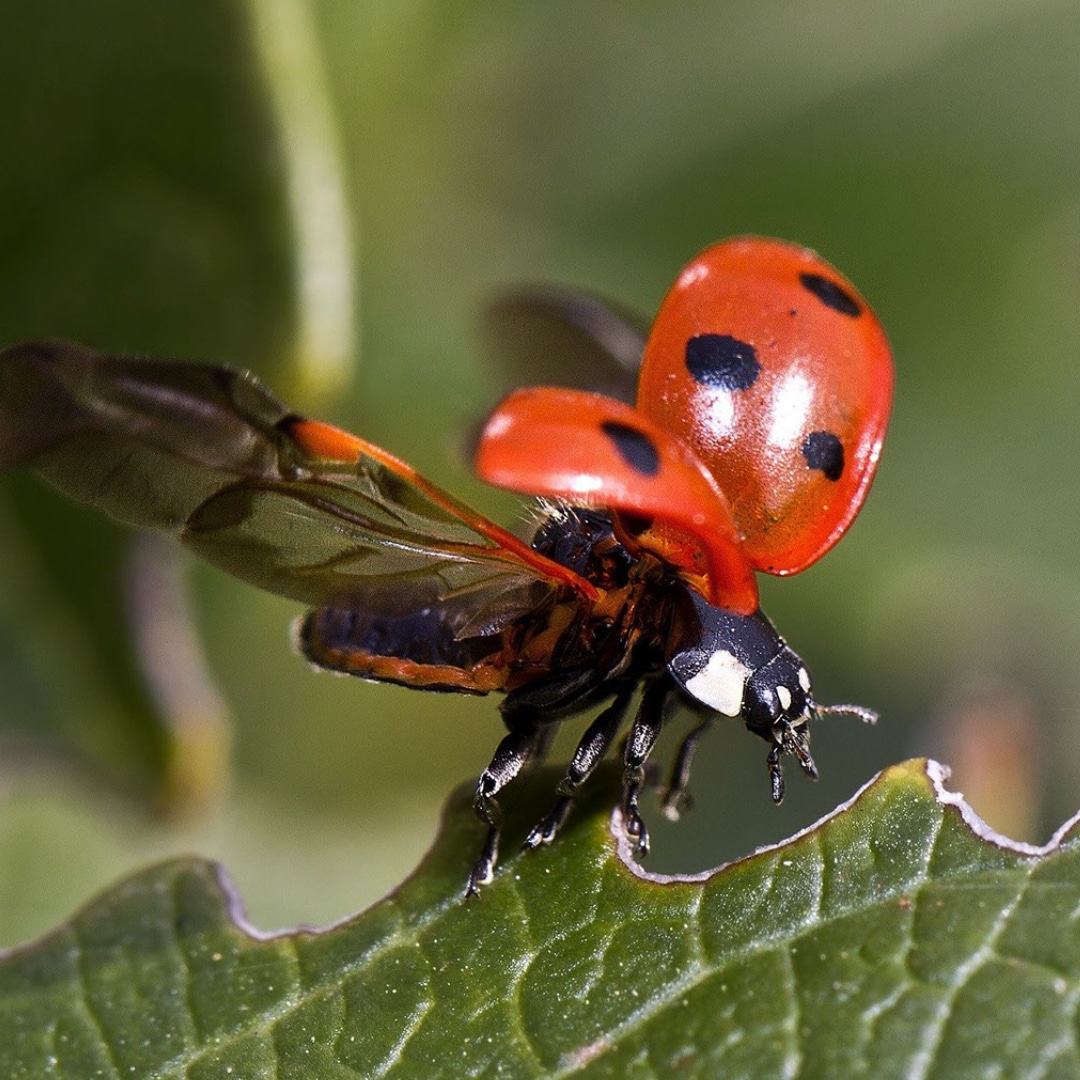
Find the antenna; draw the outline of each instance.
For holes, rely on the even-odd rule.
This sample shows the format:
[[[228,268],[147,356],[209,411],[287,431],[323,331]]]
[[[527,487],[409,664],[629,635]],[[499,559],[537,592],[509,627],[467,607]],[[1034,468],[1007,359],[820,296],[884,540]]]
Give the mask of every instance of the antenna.
[[[847,715],[855,717],[870,725],[876,724],[879,718],[879,714],[873,710],[857,705],[847,704],[820,706],[815,704],[814,711],[818,716],[825,715]]]

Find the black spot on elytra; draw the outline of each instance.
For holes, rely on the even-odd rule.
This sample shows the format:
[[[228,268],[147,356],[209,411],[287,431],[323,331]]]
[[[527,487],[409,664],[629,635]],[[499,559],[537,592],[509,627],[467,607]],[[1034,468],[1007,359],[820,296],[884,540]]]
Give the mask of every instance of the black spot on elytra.
[[[649,437],[635,428],[617,421],[604,421],[601,425],[602,432],[611,440],[619,454],[626,464],[642,475],[652,477],[658,472],[660,463],[659,452]]]
[[[708,387],[732,391],[746,390],[754,384],[757,379],[761,366],[753,346],[731,336],[707,333],[695,336],[687,341],[685,358],[688,371],[697,382]]]
[[[858,301],[845,289],[832,280],[819,274],[806,272],[799,275],[801,284],[827,306],[838,312],[852,318],[861,316],[862,308]]]
[[[841,476],[844,469],[844,452],[843,445],[835,434],[825,431],[815,431],[805,437],[800,448],[809,468],[821,471],[828,480],[836,482]]]

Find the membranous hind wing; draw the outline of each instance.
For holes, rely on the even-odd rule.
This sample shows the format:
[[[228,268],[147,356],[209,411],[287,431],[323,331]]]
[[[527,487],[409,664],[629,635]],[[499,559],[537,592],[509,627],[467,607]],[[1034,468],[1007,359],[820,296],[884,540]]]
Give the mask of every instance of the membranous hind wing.
[[[208,562],[263,589],[320,608],[305,623],[303,646],[315,662],[375,678],[467,690],[498,689],[500,672],[482,667],[514,621],[562,598],[590,599],[596,592],[587,582],[458,502],[381,448],[329,425],[302,419],[246,372],[222,366],[112,356],[62,341],[16,345],[0,353],[0,466],[29,465],[65,493],[128,524],[168,532]]]
[[[598,392],[631,405],[636,401],[638,374],[648,332],[648,321],[616,304],[580,290],[554,285],[533,285],[507,291],[490,300],[483,314],[481,329],[485,350],[505,390],[537,385],[550,385]]]

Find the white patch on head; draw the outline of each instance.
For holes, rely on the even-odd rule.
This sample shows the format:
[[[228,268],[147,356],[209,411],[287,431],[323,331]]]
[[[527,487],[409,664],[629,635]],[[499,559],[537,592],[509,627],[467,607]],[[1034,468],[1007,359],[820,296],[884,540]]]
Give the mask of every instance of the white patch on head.
[[[798,674],[798,681],[804,692],[809,693],[811,689],[811,683],[809,673],[805,667],[800,667]]]
[[[735,717],[741,714],[746,680],[751,670],[728,651],[717,651],[711,655],[705,667],[685,683],[686,689],[695,699],[725,715]]]
[[[776,687],[777,697],[783,710],[786,711],[791,708],[792,698],[791,692],[786,686],[780,685]]]

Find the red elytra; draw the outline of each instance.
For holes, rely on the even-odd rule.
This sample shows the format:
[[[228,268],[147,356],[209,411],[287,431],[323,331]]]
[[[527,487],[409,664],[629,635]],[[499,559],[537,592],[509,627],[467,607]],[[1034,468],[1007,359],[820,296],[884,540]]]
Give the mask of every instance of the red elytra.
[[[559,498],[578,506],[594,506],[664,523],[660,534],[651,526],[632,541],[655,552],[685,575],[712,603],[747,615],[758,607],[755,577],[745,558],[728,502],[711,474],[687,446],[635,408],[602,395],[574,390],[541,387],[516,391],[503,400],[490,417],[479,443],[475,464],[478,474],[490,483],[539,496]]]
[[[662,303],[646,343],[635,410],[600,395],[536,388],[512,393],[493,414],[479,444],[476,467],[482,479],[514,490],[651,518],[634,532],[636,542],[670,562],[710,602],[745,615],[758,605],[752,570],[784,575],[799,572],[820,558],[845,532],[864,501],[879,457],[892,401],[892,357],[881,324],[851,283],[812,251],[787,242],[743,236],[711,246],[687,265]],[[647,441],[661,468],[649,476],[626,461],[605,431],[622,424]]]
[[[662,303],[647,341],[639,380],[637,407],[692,448],[714,477],[730,503],[747,559],[755,569],[781,575],[800,572],[821,557],[845,532],[865,500],[880,454],[892,400],[893,366],[885,332],[870,307],[842,275],[812,251],[791,243],[745,236],[713,245],[689,262]]]

